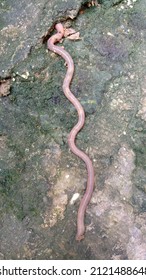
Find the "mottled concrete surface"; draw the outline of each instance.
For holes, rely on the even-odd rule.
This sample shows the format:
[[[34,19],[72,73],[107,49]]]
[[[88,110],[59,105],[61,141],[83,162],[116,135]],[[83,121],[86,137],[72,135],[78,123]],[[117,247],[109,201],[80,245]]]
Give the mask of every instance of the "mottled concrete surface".
[[[145,0],[105,1],[64,1],[37,1],[8,1],[1,1],[1,41],[0,54],[1,58],[0,73],[1,78],[0,91],[0,202],[0,259],[146,259],[146,150],[145,146],[146,116],[146,11]],[[84,164],[69,151],[67,143],[67,136],[77,119],[76,111],[62,93],[62,82],[66,71],[64,61],[59,57],[46,50],[46,41],[56,21],[61,20],[69,26],[80,32],[80,40],[72,41],[66,38],[62,43],[72,56],[75,64],[75,73],[72,85],[72,90],[84,107],[86,114],[86,124],[77,137],[77,145],[88,153],[93,161],[95,172],[95,190],[86,214],[86,233],[85,238],[81,243],[75,242],[77,210],[86,185],[87,174]]]

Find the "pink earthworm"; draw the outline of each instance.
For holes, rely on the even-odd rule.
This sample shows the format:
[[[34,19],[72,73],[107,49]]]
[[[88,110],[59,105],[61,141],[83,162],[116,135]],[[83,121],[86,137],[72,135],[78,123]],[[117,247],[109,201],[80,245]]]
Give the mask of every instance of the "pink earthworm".
[[[69,53],[59,46],[56,46],[55,43],[60,41],[63,38],[64,34],[64,29],[62,24],[60,23],[59,23],[55,25],[55,29],[57,30],[57,34],[53,35],[48,39],[47,44],[48,49],[61,56],[65,61],[67,65],[67,70],[66,75],[63,82],[63,91],[68,100],[71,102],[76,109],[78,113],[78,121],[76,125],[74,126],[69,134],[68,139],[68,143],[70,148],[73,153],[83,160],[86,165],[87,170],[88,174],[86,190],[81,200],[77,216],[77,229],[76,240],[80,241],[84,238],[85,228],[84,219],[87,206],[90,201],[93,192],[94,184],[94,171],[92,162],[89,158],[84,152],[77,148],[76,144],[75,143],[75,139],[78,133],[82,128],[84,126],[85,120],[85,114],[84,110],[82,106],[75,96],[74,96],[70,90],[70,85],[74,72],[74,63],[72,58]]]

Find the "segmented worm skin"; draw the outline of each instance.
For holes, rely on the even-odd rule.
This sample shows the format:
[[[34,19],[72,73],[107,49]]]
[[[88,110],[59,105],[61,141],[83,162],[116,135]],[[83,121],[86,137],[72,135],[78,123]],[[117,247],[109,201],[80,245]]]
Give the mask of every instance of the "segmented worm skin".
[[[71,131],[68,137],[68,143],[71,150],[71,151],[85,162],[88,174],[87,185],[85,193],[82,199],[81,200],[80,205],[78,210],[77,221],[77,229],[76,240],[81,241],[84,237],[85,227],[84,222],[85,212],[88,204],[91,198],[93,192],[94,182],[94,171],[92,163],[88,156],[82,151],[76,147],[75,142],[75,140],[76,136],[81,129],[84,125],[85,119],[85,115],[84,110],[80,103],[72,93],[70,90],[70,84],[73,76],[74,70],[74,64],[71,56],[62,47],[58,46],[55,45],[55,43],[60,41],[63,38],[64,34],[64,29],[62,24],[58,23],[55,27],[56,31],[58,32],[54,35],[53,35],[48,39],[47,44],[48,49],[61,56],[65,61],[67,65],[67,70],[66,75],[63,82],[63,91],[65,95],[74,106],[76,109],[78,113],[78,121]]]

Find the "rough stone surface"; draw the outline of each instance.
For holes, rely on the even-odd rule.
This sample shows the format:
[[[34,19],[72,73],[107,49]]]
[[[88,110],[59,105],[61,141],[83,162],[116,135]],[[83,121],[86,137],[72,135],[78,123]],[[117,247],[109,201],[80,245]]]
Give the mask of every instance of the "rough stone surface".
[[[146,127],[146,49],[146,28],[145,19],[146,9],[145,0],[103,1],[96,3],[84,1],[23,1],[8,1],[1,1],[1,50],[0,115],[0,254],[0,259],[146,259],[146,161],[145,137]],[[73,92],[85,108],[86,116],[86,122],[84,128],[77,137],[77,145],[88,153],[93,161],[95,170],[95,187],[92,199],[86,214],[86,232],[85,239],[78,244],[75,240],[77,211],[80,199],[84,192],[87,176],[84,164],[69,151],[67,143],[67,136],[77,119],[76,111],[62,93],[62,82],[66,71],[64,61],[59,57],[46,50],[46,41],[54,23],[60,19],[66,24],[80,33],[80,40],[72,41],[67,38],[61,43],[72,56],[75,64],[75,73],[71,88]]]
[[[42,37],[46,34],[53,23],[61,18],[74,18],[77,14],[79,9],[82,2],[81,0],[80,1],[72,0],[74,1],[53,0],[55,1],[47,0],[49,1],[43,0],[42,1],[36,0],[21,0],[23,1],[15,0],[6,0],[0,2],[0,18],[1,16],[0,25],[0,56],[1,60],[0,75],[1,77],[5,77],[11,75],[11,71],[15,64],[19,63],[26,58],[31,51],[31,48],[40,42]]]

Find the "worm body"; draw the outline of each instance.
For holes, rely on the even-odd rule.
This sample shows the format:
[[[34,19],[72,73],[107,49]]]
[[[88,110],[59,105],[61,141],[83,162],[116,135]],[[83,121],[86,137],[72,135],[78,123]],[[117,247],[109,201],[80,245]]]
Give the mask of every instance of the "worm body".
[[[64,34],[64,29],[62,24],[58,23],[55,27],[56,31],[58,32],[54,35],[53,35],[48,39],[47,44],[48,49],[61,56],[65,61],[67,65],[67,70],[66,75],[63,82],[63,91],[65,95],[73,105],[76,109],[78,113],[78,121],[69,134],[68,139],[68,143],[71,150],[71,151],[85,162],[88,174],[86,191],[82,199],[81,200],[80,205],[78,210],[77,221],[77,229],[76,240],[81,241],[84,237],[85,227],[84,222],[85,212],[92,195],[94,186],[94,171],[93,167],[92,162],[87,155],[76,146],[75,141],[76,136],[80,130],[81,130],[84,125],[85,119],[85,115],[83,107],[70,90],[70,84],[73,76],[74,70],[74,64],[72,58],[69,53],[59,46],[56,46],[55,43],[60,41],[63,38]]]

